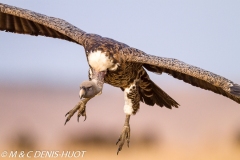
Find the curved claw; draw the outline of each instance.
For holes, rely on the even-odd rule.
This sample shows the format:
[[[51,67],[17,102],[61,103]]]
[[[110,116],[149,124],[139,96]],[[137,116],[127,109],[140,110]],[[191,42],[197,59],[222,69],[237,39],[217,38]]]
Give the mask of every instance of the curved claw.
[[[71,119],[67,118],[64,124],[65,126],[66,124],[66,123]]]
[[[85,121],[87,117],[86,114],[86,108],[85,108],[81,110],[81,107],[78,111],[78,114],[77,119],[79,123],[79,119],[81,115],[85,117],[84,120]],[[84,107],[86,107],[85,105]]]
[[[122,139],[120,137],[116,143],[117,146],[118,142]]]
[[[120,146],[117,151],[117,156],[120,150],[121,152],[121,150]],[[117,146],[118,143],[118,141],[119,143],[121,139],[120,137],[116,143]]]
[[[64,125],[66,125],[66,124],[76,112],[77,111],[78,111],[77,120],[79,123],[79,119],[81,115],[85,117],[84,120],[85,121],[87,117],[86,116],[86,105],[85,105],[87,101],[80,101],[73,109],[66,113],[65,117],[67,117]]]
[[[86,121],[87,117],[85,114],[84,118],[85,116],[84,121]]]
[[[130,140],[128,139],[127,139],[127,145],[129,149]]]
[[[86,121],[87,117],[85,114],[84,118],[85,117],[83,121],[83,122]],[[79,123],[79,119],[81,115],[79,115],[77,120],[78,120]]]
[[[69,113],[68,111],[65,115],[65,118]]]
[[[120,147],[119,149],[118,147],[117,156],[119,152],[120,151],[121,151]]]
[[[130,126],[124,126],[123,130],[117,142],[116,143],[117,146],[119,142],[119,146],[117,152],[117,156],[120,150],[121,151],[123,146],[125,142],[126,141],[127,141],[127,145],[129,148],[130,138]]]

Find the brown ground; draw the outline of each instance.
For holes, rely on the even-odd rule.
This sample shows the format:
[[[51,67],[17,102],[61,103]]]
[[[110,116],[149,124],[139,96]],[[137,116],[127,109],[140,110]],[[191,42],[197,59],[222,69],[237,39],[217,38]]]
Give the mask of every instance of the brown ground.
[[[1,84],[0,89],[0,153],[5,150],[9,151],[18,149],[28,151],[47,150],[70,151],[87,150],[84,159],[150,159],[185,160],[224,160],[228,159],[235,160],[240,160],[240,105],[222,96],[216,95],[210,92],[191,87],[180,86],[176,91],[173,86],[166,86],[162,88],[181,104],[180,108],[171,110],[163,108],[146,106],[141,103],[141,108],[137,115],[131,117],[131,139],[130,148],[124,147],[118,156],[116,155],[117,147],[115,143],[121,131],[125,116],[123,112],[123,94],[120,89],[105,87],[104,93],[88,103],[87,108],[87,119],[84,123],[82,117],[78,124],[75,115],[66,126],[63,125],[65,120],[64,114],[73,107],[78,101],[78,87],[66,89],[42,86],[31,86],[11,85]]]

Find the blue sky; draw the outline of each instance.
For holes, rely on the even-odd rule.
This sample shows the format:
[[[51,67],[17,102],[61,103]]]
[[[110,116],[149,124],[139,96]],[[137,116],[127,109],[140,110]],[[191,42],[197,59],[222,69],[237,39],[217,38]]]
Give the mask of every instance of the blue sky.
[[[207,1],[203,0],[187,1],[172,0],[166,1],[96,1],[70,0],[72,1],[53,0],[49,1],[31,0],[0,0],[4,3],[35,11],[47,15],[60,18],[69,22],[87,32],[99,34],[105,37],[109,37],[139,49],[147,53],[163,57],[176,58],[187,63],[203,68],[232,80],[237,83],[240,83],[240,66],[239,62],[240,58],[240,1],[235,1],[231,0],[227,1]],[[83,47],[67,41],[43,37],[35,37],[31,36],[0,32],[1,51],[0,54],[0,82],[23,83],[42,83],[51,85],[55,84],[66,85],[79,85],[81,81],[86,80],[88,73],[88,68]],[[168,76],[161,77],[151,74],[154,80],[169,84],[176,83],[183,84]]]

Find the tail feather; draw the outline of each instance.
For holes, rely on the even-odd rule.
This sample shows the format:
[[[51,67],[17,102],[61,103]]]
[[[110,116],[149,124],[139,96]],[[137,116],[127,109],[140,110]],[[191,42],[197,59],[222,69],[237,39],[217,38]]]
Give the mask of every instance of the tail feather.
[[[151,87],[151,96],[148,95],[150,94],[145,94],[145,91],[143,87],[142,89],[140,84],[140,91],[141,101],[145,103],[146,104],[153,106],[155,104],[156,104],[161,107],[165,106],[166,107],[170,109],[173,107],[174,107],[178,108],[179,104],[172,98],[160,88],[153,82],[152,82],[149,78],[148,83],[152,84],[148,87]],[[149,89],[147,92],[149,93]]]

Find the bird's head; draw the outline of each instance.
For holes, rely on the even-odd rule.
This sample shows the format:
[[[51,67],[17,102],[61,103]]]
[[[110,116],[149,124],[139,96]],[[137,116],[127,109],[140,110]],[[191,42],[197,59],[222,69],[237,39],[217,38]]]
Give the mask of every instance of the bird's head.
[[[80,88],[79,95],[80,99],[85,98],[91,98],[98,94],[98,93],[102,91],[102,87],[99,87],[95,81],[85,81],[81,83]]]

